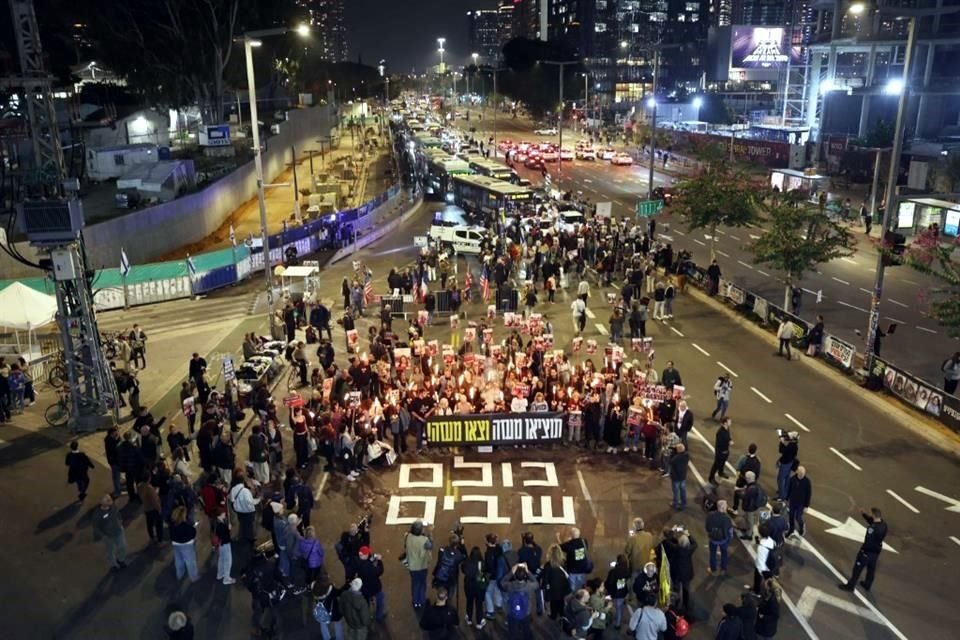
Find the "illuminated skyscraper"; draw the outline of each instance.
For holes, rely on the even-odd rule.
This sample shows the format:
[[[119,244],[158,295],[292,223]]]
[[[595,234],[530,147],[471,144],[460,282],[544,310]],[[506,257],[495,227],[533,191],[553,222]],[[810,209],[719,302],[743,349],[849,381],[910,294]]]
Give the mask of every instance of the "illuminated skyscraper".
[[[344,6],[346,0],[298,0],[298,4],[308,12],[316,46],[324,58],[333,62],[342,62],[347,60],[349,56],[345,10]]]

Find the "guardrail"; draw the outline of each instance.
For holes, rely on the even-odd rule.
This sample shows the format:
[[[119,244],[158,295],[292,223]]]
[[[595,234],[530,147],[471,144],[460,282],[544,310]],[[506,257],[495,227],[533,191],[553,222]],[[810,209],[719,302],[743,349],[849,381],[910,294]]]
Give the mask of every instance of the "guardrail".
[[[864,354],[854,345],[835,336],[825,333],[822,345],[816,356],[847,375],[858,377],[865,387],[874,391],[885,390],[902,402],[937,419],[953,431],[960,432],[960,400],[938,388],[936,384],[930,383],[887,360],[877,357],[872,371],[863,371]],[[775,333],[784,319],[789,319],[796,328],[793,343],[797,348],[806,350],[808,344],[806,338],[810,328],[809,323],[772,302],[728,280],[721,278],[716,298],[732,306],[736,311],[765,329]],[[704,269],[691,264],[687,272],[688,281],[709,294],[709,280]]]

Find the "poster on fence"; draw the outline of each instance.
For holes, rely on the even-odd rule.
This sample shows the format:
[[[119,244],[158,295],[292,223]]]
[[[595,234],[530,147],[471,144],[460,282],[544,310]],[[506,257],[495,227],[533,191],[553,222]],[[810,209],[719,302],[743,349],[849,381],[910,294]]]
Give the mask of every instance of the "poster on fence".
[[[754,303],[753,310],[754,314],[765,321],[768,316],[768,305],[767,300],[757,295],[754,298]]]
[[[944,402],[942,392],[930,385],[894,367],[888,363],[884,363],[885,367],[883,378],[885,387],[906,402],[932,415],[940,417]]]
[[[824,337],[823,349],[825,354],[840,364],[845,368],[852,368],[856,350],[853,346],[830,335]]]

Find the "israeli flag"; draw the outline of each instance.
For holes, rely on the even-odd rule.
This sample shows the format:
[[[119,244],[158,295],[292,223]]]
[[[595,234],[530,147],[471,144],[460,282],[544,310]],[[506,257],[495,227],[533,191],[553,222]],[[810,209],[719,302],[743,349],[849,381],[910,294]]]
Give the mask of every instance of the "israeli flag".
[[[192,276],[196,275],[197,271],[196,267],[192,258],[188,253],[186,260],[186,265],[190,275]]]
[[[120,272],[123,277],[125,277],[129,274],[130,270],[130,263],[128,258],[125,252],[125,249],[121,248]]]

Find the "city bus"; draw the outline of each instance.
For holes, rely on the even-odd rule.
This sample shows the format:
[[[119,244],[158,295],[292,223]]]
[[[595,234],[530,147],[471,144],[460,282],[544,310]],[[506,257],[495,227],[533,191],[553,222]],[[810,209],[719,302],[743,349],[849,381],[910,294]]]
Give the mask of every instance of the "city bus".
[[[490,177],[478,175],[456,175],[452,177],[454,199],[454,203],[470,211],[481,211],[487,213],[508,212],[532,202],[533,198],[533,191],[527,187],[523,187]]]
[[[472,174],[470,167],[467,162],[445,153],[437,153],[438,150],[430,150],[433,152],[425,155],[424,192],[426,197],[436,199],[443,199],[454,190],[451,180],[454,176]]]
[[[477,174],[495,179],[509,182],[513,181],[517,174],[509,167],[496,161],[480,158],[475,158],[470,160],[470,168]]]

